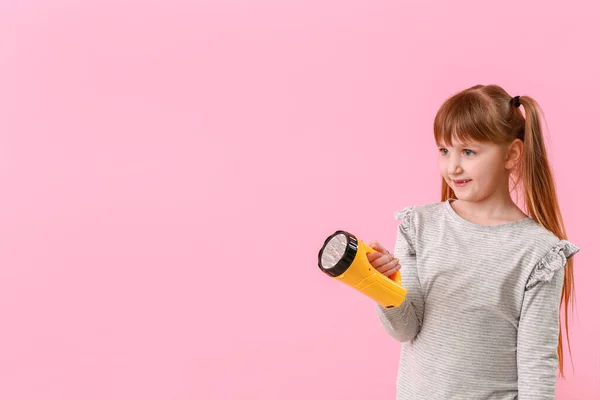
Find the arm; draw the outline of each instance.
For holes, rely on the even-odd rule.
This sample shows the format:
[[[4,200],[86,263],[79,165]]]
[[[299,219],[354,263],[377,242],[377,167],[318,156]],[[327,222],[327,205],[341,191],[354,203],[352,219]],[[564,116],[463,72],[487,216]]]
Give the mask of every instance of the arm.
[[[400,342],[413,340],[419,332],[422,323],[424,303],[417,275],[416,260],[416,256],[401,256],[395,255],[400,259],[401,267],[402,284],[407,290],[407,296],[404,302],[400,306],[393,309],[387,309],[377,304],[377,315],[385,331],[392,337]]]
[[[518,377],[518,396],[520,400],[538,399],[555,399],[556,375],[558,358],[557,351],[559,331],[560,327],[559,322],[560,302],[564,277],[564,269],[557,270],[549,281],[539,283],[525,291],[524,299],[518,328],[517,351]]]
[[[424,308],[424,301],[418,276],[416,251],[414,249],[414,229],[412,223],[412,209],[410,207],[396,213],[396,218],[402,221],[398,228],[398,232],[395,246],[394,255],[399,259],[401,266],[400,272],[402,279],[402,284],[407,290],[407,295],[404,302],[400,306],[393,309],[387,309],[377,304],[377,315],[385,331],[392,337],[401,342],[413,340],[419,332],[422,323]]]
[[[517,339],[518,394],[520,400],[537,399],[555,399],[556,378],[558,359],[558,340],[560,329],[560,306],[565,272],[564,268],[568,260],[581,250],[567,240],[559,240],[537,264],[528,279],[525,289],[518,328]]]

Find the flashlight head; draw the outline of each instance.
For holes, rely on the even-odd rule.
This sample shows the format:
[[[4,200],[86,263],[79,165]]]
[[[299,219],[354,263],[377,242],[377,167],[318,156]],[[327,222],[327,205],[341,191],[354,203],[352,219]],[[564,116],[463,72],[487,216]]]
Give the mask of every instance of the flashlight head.
[[[358,241],[355,236],[347,232],[339,230],[335,232],[327,238],[319,252],[318,259],[319,268],[324,272],[332,277],[336,277],[342,274],[350,267],[356,256],[358,248]]]

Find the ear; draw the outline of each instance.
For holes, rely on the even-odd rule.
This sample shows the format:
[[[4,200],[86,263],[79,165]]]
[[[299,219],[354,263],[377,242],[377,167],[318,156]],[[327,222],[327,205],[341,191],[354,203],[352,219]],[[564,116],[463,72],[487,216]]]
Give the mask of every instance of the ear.
[[[506,149],[505,162],[505,169],[510,170],[517,166],[520,161],[523,154],[523,141],[519,139],[515,139]]]

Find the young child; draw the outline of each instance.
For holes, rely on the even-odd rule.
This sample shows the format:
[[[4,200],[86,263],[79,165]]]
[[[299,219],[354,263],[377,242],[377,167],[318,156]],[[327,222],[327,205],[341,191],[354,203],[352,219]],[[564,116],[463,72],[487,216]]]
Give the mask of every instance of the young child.
[[[558,203],[554,182],[546,153],[540,122],[541,110],[533,98],[525,96],[512,97],[497,85],[477,85],[454,95],[445,101],[434,119],[434,135],[440,151],[439,158],[442,186],[441,202],[407,207],[395,213],[400,222],[393,256],[376,241],[369,243],[377,252],[368,256],[373,267],[388,276],[400,269],[403,285],[408,291],[406,301],[395,309],[385,309],[377,304],[377,313],[385,331],[402,343],[397,379],[397,398],[402,400],[475,399],[555,399],[557,362],[563,375],[562,336],[560,326],[560,304],[565,304],[565,314],[573,291],[572,256],[580,250],[568,241]],[[520,184],[525,206],[525,213],[512,201],[512,184]]]

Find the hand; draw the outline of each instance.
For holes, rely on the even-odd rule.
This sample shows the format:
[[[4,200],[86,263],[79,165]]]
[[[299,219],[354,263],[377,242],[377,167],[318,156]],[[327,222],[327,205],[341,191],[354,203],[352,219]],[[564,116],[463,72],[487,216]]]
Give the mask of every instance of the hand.
[[[367,254],[368,260],[374,268],[386,276],[389,277],[396,272],[400,270],[401,266],[398,259],[396,258],[377,241],[373,241],[368,244],[377,253],[371,253]]]

